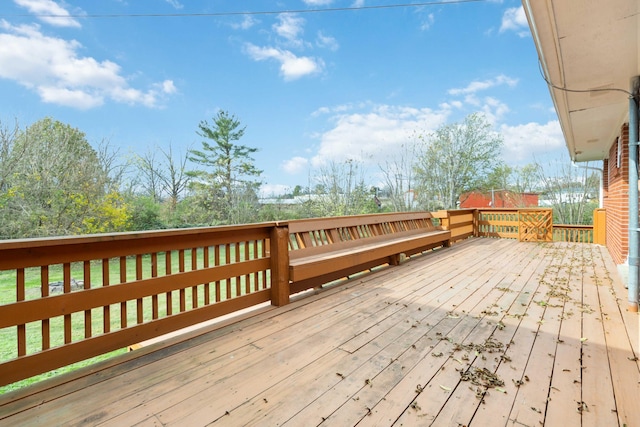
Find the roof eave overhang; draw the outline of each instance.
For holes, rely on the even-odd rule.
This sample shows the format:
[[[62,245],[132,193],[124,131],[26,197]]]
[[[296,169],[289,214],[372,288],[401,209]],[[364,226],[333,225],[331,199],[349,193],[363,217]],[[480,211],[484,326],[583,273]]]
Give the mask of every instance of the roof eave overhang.
[[[638,0],[611,0],[604,2],[597,0],[587,0],[579,2],[572,0],[522,0],[523,5],[539,57],[541,70],[550,84],[549,89],[560,123],[570,157],[574,161],[600,160],[608,156],[610,146],[619,134],[621,125],[628,120],[628,94],[622,92],[630,90],[633,81],[640,72],[638,65]]]

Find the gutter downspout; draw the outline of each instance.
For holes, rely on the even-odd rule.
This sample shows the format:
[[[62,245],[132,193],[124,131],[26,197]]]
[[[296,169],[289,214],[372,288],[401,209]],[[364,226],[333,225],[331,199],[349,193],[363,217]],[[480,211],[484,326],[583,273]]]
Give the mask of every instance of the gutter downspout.
[[[638,194],[638,166],[637,162],[638,142],[638,107],[634,96],[629,97],[629,172],[629,201],[628,205],[629,211],[629,266],[628,289],[629,311],[638,312],[638,283],[639,269],[638,208],[639,203]]]

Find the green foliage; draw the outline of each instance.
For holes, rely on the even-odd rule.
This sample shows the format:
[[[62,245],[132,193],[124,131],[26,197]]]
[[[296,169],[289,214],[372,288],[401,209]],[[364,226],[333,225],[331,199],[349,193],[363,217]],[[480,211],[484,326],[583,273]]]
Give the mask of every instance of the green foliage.
[[[245,129],[240,127],[240,121],[234,116],[225,111],[220,111],[211,124],[206,121],[200,122],[198,135],[204,138],[201,151],[193,149],[189,151],[189,160],[203,167],[203,169],[189,172],[189,176],[194,180],[191,184],[191,188],[203,202],[203,208],[211,214],[211,220],[227,223],[237,223],[247,217],[248,213],[244,210],[254,208],[252,200],[260,184],[256,179],[261,175],[262,171],[256,168],[252,156],[258,149],[234,143],[243,137]]]
[[[395,212],[410,211],[416,208],[416,205],[414,197],[416,185],[416,181],[414,164],[416,155],[416,151],[415,144],[402,144],[395,153],[393,153],[386,159],[384,164],[379,165],[384,181],[384,192],[387,199],[386,205],[390,210]]]
[[[466,117],[463,122],[442,126],[431,135],[423,136],[424,150],[417,156],[415,170],[422,206],[427,209],[451,209],[456,207],[460,194],[474,189],[486,187],[489,178],[501,164],[499,158],[503,142],[502,138],[492,130],[490,125],[482,115],[475,113]]]
[[[593,211],[597,206],[599,186],[599,178],[598,173],[594,173],[588,162],[584,165],[573,165],[568,158],[555,160],[544,166],[536,162],[537,179],[540,183],[541,202],[554,209],[554,223],[565,224],[592,224]]]
[[[348,160],[341,163],[331,162],[319,172],[315,178],[318,183],[315,187],[315,192],[306,205],[310,216],[315,217],[353,215],[377,212],[378,208],[375,202],[375,192],[365,183],[361,164],[353,160]]]
[[[68,125],[45,117],[25,129],[15,131],[13,142],[2,144],[5,149],[2,156],[3,186],[6,191],[0,199],[0,236],[7,238],[81,234],[125,230],[128,222],[128,211],[116,192],[105,192],[109,178],[102,168],[97,153],[86,140],[84,133]]]
[[[132,197],[130,202],[131,208],[130,230],[136,231],[147,230],[162,229],[166,227],[160,218],[160,210],[161,206],[150,196],[135,196],[137,197]]]

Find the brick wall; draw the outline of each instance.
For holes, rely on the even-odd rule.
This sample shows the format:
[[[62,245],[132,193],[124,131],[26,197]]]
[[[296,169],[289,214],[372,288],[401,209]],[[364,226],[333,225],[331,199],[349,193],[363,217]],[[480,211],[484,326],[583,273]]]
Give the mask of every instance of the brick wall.
[[[619,136],[613,143],[609,152],[609,158],[603,163],[604,175],[603,185],[604,189],[604,206],[607,215],[606,228],[606,236],[607,246],[612,257],[617,264],[625,263],[628,253],[628,168],[629,164],[628,153],[628,125],[624,124]]]

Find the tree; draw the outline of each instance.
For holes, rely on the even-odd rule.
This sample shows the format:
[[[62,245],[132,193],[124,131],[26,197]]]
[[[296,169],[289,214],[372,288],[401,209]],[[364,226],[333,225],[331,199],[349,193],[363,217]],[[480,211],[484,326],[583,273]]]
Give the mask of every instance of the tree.
[[[160,177],[164,172],[160,163],[156,158],[157,152],[157,146],[152,149],[148,149],[146,153],[142,155],[135,155],[135,159],[134,161],[138,172],[137,183],[143,195],[154,203],[158,203],[162,200],[161,189],[162,182]]]
[[[573,165],[567,158],[554,160],[544,167],[540,163],[536,163],[537,178],[540,183],[543,200],[541,202],[553,208],[554,218],[554,223],[561,224],[592,224],[592,212],[598,206],[597,198],[599,183],[599,177],[589,169],[588,161],[585,166]]]
[[[312,217],[353,215],[376,212],[375,196],[365,182],[362,167],[357,161],[348,160],[341,163],[331,161],[319,171],[315,178],[317,182],[314,197],[308,202]]]
[[[394,211],[398,212],[409,211],[415,208],[413,193],[416,187],[414,167],[414,161],[416,153],[415,144],[407,145],[402,144],[396,154],[387,159],[384,165],[378,165],[382,172],[385,185],[385,189],[388,194],[389,200]]]
[[[466,117],[463,122],[443,126],[427,137],[423,137],[424,145],[423,150],[417,157],[415,169],[416,177],[419,184],[419,196],[424,207],[428,209],[451,209],[456,207],[460,195],[464,192],[483,187],[489,175],[500,164],[499,157],[503,143],[501,137],[492,130],[490,125],[482,115],[475,113]]]
[[[14,148],[19,129],[17,121],[12,128],[5,126],[0,122],[0,192],[4,193],[8,190],[9,180],[13,174],[15,169],[16,163],[22,156],[15,152]]]
[[[126,227],[129,212],[117,192],[107,190],[108,176],[101,166],[97,153],[86,140],[84,133],[68,125],[49,118],[45,118],[18,132],[7,159],[12,171],[5,184],[6,190],[0,203],[0,235],[10,238],[78,234],[120,230]]]
[[[239,209],[243,207],[253,209],[252,204],[241,196],[256,194],[261,182],[256,180],[263,172],[255,167],[252,155],[258,149],[234,143],[243,137],[246,127],[240,127],[240,121],[234,116],[225,111],[220,111],[214,119],[212,125],[206,121],[200,121],[198,135],[206,139],[202,142],[202,150],[190,149],[188,159],[195,163],[204,167],[204,169],[189,172],[188,175],[194,179],[192,188],[198,191],[205,191],[208,196],[204,198],[218,214],[221,221],[227,223],[237,223],[244,214],[239,215]]]
[[[120,152],[120,148],[114,148],[108,139],[104,139],[100,141],[96,150],[100,166],[106,175],[107,179],[105,185],[105,191],[110,192],[116,192],[122,190],[121,187],[124,183],[125,175],[131,167],[131,161],[122,161],[122,157]]]
[[[174,212],[180,199],[184,194],[189,184],[190,178],[187,173],[186,167],[188,159],[188,155],[180,155],[177,158],[170,143],[168,150],[160,150],[164,157],[165,173],[160,175],[160,179],[162,183],[162,189],[169,199],[170,212]],[[187,153],[190,151],[187,148]]]

